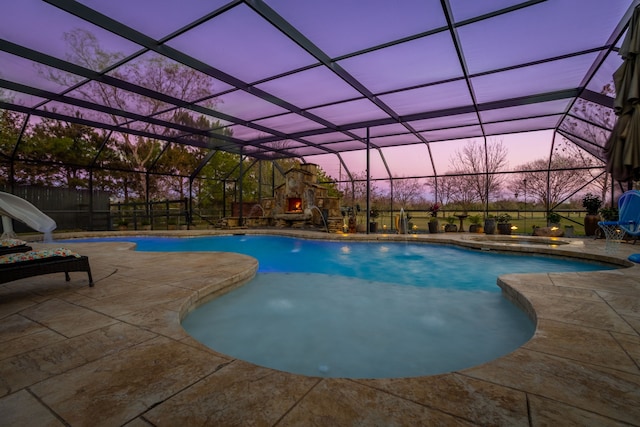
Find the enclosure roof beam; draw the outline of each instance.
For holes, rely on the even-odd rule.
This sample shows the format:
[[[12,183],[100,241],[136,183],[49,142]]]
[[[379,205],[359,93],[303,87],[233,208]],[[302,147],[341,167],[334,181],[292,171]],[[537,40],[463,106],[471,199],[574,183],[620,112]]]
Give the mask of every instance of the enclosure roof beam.
[[[16,44],[6,40],[0,39],[0,50],[52,67],[95,81],[109,85],[172,105],[194,111],[198,113],[215,117],[221,120],[245,126],[267,134],[276,135],[278,140],[287,139],[294,139],[283,133],[267,127],[229,115],[198,105],[149,89],[94,71]],[[265,148],[254,142],[230,139],[229,141],[239,146],[248,145]],[[196,134],[200,133],[202,129],[188,128],[185,132]],[[141,121],[150,122],[152,118],[145,116],[139,116]],[[3,85],[15,85],[22,86],[15,83],[3,81]],[[80,106],[79,100],[73,100],[68,102]],[[276,149],[268,148],[269,151],[286,151],[286,149]],[[324,151],[331,152],[331,150],[325,147],[317,146]],[[300,140],[306,145],[315,145],[307,141]],[[55,100],[63,95],[53,94]],[[25,86],[28,94],[32,91]],[[40,91],[40,96],[44,95],[44,91]],[[66,96],[64,102],[69,101]],[[156,139],[168,139],[160,137]]]
[[[89,168],[93,169],[96,165],[100,156],[107,144],[113,132],[114,131],[109,131],[101,143],[96,154],[89,165]]]
[[[217,79],[260,98],[329,128],[336,128],[334,124],[320,117],[299,108],[275,96],[245,82],[210,65],[206,64],[171,47],[147,36],[84,5],[74,1],[64,0],[44,0],[63,10],[130,40],[142,46],[146,49],[153,51]],[[272,129],[263,128],[266,133],[279,133]],[[246,123],[243,125],[251,127],[255,123]],[[214,113],[223,114],[215,112],[207,113],[216,117]],[[244,122],[237,118],[234,122]],[[165,37],[164,42],[169,39]],[[222,120],[233,121],[228,119]]]
[[[215,149],[212,149],[207,153],[196,167],[192,173],[189,177],[191,181],[195,179],[206,165],[219,151]]]

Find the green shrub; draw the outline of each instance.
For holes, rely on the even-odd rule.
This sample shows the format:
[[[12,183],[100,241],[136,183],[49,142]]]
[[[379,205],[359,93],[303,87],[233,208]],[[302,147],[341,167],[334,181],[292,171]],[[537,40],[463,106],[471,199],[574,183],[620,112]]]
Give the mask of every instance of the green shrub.
[[[482,220],[482,218],[480,215],[476,214],[477,215],[472,215],[468,218],[471,224],[480,224]]]
[[[549,223],[558,224],[560,223],[561,219],[561,215],[555,212],[551,211],[547,213],[547,219]]]
[[[593,215],[597,215],[598,211],[602,205],[602,201],[599,197],[594,195],[588,192],[584,197],[582,203],[583,206],[586,210],[588,214]]]
[[[496,218],[497,223],[502,224],[506,224],[510,222],[512,218],[508,213],[505,213],[498,215]]]
[[[599,210],[600,214],[605,221],[614,221],[618,220],[619,215],[618,208],[616,207],[606,207]]]

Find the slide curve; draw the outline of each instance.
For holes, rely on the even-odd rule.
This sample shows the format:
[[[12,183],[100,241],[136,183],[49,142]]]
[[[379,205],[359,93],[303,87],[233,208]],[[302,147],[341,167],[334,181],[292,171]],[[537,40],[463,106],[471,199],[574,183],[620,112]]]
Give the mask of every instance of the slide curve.
[[[54,220],[45,214],[32,204],[21,198],[6,192],[0,192],[0,215],[12,218],[24,223],[35,230],[44,233],[51,233],[57,226]],[[10,221],[3,218],[3,234],[12,234],[13,230]],[[8,225],[11,229],[7,230]]]

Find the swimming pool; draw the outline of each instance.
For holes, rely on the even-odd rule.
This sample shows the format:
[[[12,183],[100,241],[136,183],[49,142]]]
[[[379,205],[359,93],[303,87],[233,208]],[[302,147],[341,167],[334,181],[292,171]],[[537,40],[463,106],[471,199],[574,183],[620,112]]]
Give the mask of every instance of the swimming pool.
[[[501,274],[519,272],[549,272],[599,270],[609,268],[602,265],[549,257],[483,252],[441,245],[394,242],[353,242],[310,240],[258,235],[188,238],[118,238],[101,240],[135,241],[139,251],[227,251],[244,253],[256,257],[260,264],[259,273],[253,281],[196,309],[183,320],[183,326],[192,336],[215,350],[256,364],[299,374],[328,377],[373,378],[407,377],[443,373],[477,365],[513,351],[533,336],[534,326],[530,319],[501,295],[495,279]]]

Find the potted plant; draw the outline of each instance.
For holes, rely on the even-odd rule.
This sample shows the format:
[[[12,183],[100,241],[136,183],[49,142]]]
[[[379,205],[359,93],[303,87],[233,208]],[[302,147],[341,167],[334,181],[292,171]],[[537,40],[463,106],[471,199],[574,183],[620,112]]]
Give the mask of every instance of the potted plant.
[[[356,233],[357,229],[357,225],[355,212],[354,210],[350,210],[347,219],[347,231],[350,233]]]
[[[117,224],[118,230],[123,231],[128,229],[128,221],[125,219],[123,218],[119,220]]]
[[[496,219],[491,215],[489,215],[485,218],[484,223],[484,233],[490,235],[495,234],[496,224]]]
[[[497,216],[496,221],[499,234],[508,235],[512,234],[511,233],[511,217],[508,213],[504,213]]]
[[[435,234],[439,233],[439,222],[437,218],[435,217],[431,217],[429,220],[428,224],[429,232]]]
[[[554,226],[559,227],[561,219],[561,215],[555,212],[551,211],[550,210],[547,214],[547,220],[548,226]]]
[[[379,212],[376,208],[372,208],[369,213],[370,219],[369,228],[369,232],[372,233],[377,233],[378,227],[378,223],[374,220],[379,217]]]
[[[468,217],[468,218],[471,224],[469,227],[469,232],[476,233],[481,233],[484,231],[481,222],[482,219],[480,215],[472,215]]]
[[[456,218],[452,216],[450,216],[445,218],[447,222],[445,226],[445,232],[457,232],[457,225],[455,224]]]
[[[434,233],[435,234],[439,232],[439,222],[437,216],[437,214],[440,208],[440,206],[438,203],[434,203],[429,209],[431,217],[428,224],[429,230],[430,233]]]
[[[593,236],[598,228],[597,224],[599,220],[598,212],[602,205],[602,201],[599,197],[594,195],[588,192],[583,198],[582,203],[587,212],[584,222],[585,230],[585,235],[589,236]]]
[[[619,217],[618,207],[604,207],[599,210],[599,212],[601,216],[604,221],[617,221]]]

